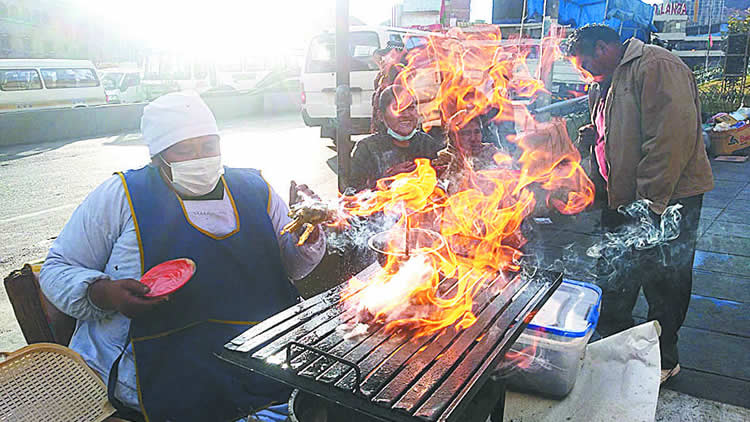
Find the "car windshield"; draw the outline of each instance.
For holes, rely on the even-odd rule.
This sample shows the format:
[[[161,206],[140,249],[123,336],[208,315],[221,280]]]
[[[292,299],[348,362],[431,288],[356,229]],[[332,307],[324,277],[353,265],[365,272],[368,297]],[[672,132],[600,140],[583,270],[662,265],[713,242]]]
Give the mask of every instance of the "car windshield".
[[[372,56],[373,53],[380,47],[377,33],[368,31],[350,32],[350,67],[351,71],[366,71],[379,70]],[[335,47],[335,34],[325,34],[317,37],[312,40],[308,53],[306,67],[307,73],[318,73],[335,72],[336,68]]]
[[[101,80],[103,85],[106,90],[116,89],[118,87],[118,83],[122,78],[123,73],[106,73],[102,75]]]

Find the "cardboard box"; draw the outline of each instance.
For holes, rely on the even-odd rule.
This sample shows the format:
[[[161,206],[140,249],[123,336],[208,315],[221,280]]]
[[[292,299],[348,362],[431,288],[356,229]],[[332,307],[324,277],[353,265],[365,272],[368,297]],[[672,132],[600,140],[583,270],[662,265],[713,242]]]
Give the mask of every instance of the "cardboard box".
[[[718,132],[713,131],[710,133],[711,143],[711,151],[712,155],[750,155],[750,125],[746,125],[741,128]]]

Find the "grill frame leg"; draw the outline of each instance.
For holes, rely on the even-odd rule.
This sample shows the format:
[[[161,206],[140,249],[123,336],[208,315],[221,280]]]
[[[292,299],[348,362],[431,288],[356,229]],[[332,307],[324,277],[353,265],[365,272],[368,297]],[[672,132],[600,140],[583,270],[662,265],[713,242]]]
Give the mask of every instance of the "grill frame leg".
[[[499,393],[494,407],[490,415],[490,422],[502,422],[504,418],[505,399],[506,393],[506,381],[502,378],[494,378],[489,382],[496,382]]]
[[[506,384],[503,378],[491,376],[478,392],[462,415],[453,419],[454,421],[481,422],[502,422],[504,415]]]

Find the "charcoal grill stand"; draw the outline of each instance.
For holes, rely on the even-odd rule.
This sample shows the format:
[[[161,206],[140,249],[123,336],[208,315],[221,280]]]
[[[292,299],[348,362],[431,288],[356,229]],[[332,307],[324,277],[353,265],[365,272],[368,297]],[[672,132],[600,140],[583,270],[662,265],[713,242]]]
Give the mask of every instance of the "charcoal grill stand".
[[[474,310],[477,320],[472,326],[462,330],[446,329],[439,334],[416,339],[398,334],[386,334],[382,327],[371,327],[364,336],[348,337],[338,327],[352,320],[354,312],[339,305],[340,294],[345,285],[339,286],[281,312],[253,327],[227,344],[217,356],[229,363],[269,377],[293,387],[379,419],[396,422],[437,421],[446,422],[479,420],[483,422],[490,413],[493,421],[502,420],[505,387],[503,382],[488,382],[492,373],[533,316],[562,282],[562,274],[542,271],[508,277],[471,273],[467,274],[485,285],[474,301]],[[371,277],[379,267],[375,263],[356,276],[362,280]],[[457,280],[442,280],[450,290],[458,285]],[[486,400],[494,394],[497,399]],[[481,389],[483,393],[474,401]]]

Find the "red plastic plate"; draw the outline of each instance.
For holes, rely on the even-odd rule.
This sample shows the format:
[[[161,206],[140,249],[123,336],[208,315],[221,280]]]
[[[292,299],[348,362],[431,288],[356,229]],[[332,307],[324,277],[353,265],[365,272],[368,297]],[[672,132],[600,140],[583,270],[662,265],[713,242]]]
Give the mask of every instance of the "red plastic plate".
[[[191,259],[185,258],[181,258],[164,262],[152,268],[143,275],[140,282],[148,286],[152,290],[144,297],[158,297],[170,294],[179,289],[187,283],[194,274],[196,267],[195,263]]]

